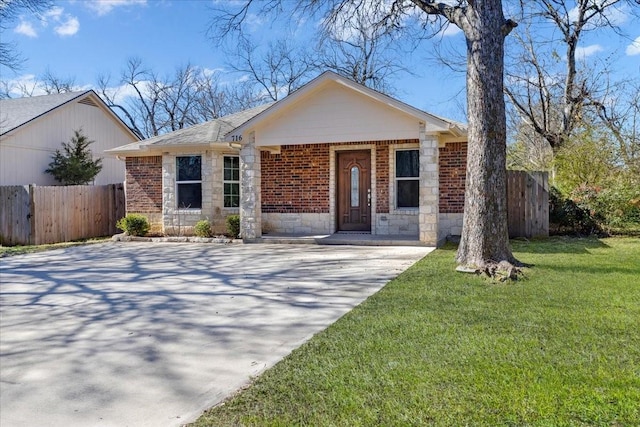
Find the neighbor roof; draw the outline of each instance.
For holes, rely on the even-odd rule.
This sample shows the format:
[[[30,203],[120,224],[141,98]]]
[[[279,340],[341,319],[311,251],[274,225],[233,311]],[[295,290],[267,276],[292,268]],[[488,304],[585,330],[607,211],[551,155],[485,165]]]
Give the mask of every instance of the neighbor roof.
[[[84,98],[92,98],[95,106],[95,101],[99,102],[102,108],[127,131],[133,135],[138,139],[138,137],[104,102],[93,90],[87,90],[85,91],[79,91],[20,98],[4,99],[0,100],[0,135],[4,135],[33,121],[56,109],[75,101],[83,102]]]
[[[0,99],[0,133],[4,134],[31,121],[64,104],[82,96],[91,91],[82,91],[78,92],[74,92],[10,99]]]
[[[152,150],[155,148],[206,145],[217,142],[224,142],[225,135],[245,122],[266,109],[273,104],[269,103],[256,107],[252,108],[203,123],[161,135],[106,151],[111,154],[128,154],[142,150]]]

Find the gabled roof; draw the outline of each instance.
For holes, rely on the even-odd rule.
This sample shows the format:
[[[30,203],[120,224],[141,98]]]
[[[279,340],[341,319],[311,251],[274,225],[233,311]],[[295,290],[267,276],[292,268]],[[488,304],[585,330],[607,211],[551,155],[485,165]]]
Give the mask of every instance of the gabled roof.
[[[283,110],[322,87],[329,82],[333,82],[349,88],[354,91],[413,117],[431,124],[440,129],[441,132],[445,132],[453,134],[457,136],[466,134],[467,130],[466,125],[431,114],[363,85],[331,71],[325,71],[317,77],[287,96],[272,105],[264,111],[250,119],[232,131],[234,135],[240,135],[266,120],[276,116]],[[226,137],[230,139],[230,132]]]
[[[461,123],[442,118],[418,109],[400,101],[355,82],[331,71],[326,71],[288,96],[276,102],[266,104],[186,128],[178,130],[137,142],[104,151],[113,155],[149,155],[167,148],[196,148],[205,146],[212,147],[227,148],[226,142],[231,142],[231,134],[238,135],[251,128],[262,121],[267,120],[328,82],[338,83],[388,106],[432,125],[439,132],[457,136],[466,135],[466,126]]]
[[[0,135],[6,134],[30,123],[44,116],[50,112],[75,102],[79,102],[91,105],[100,104],[101,108],[126,131],[139,140],[139,138],[104,102],[93,90],[80,91],[11,99],[4,99],[0,100]]]
[[[209,145],[216,142],[220,143],[225,141],[225,135],[234,129],[272,105],[273,104],[266,104],[203,123],[157,136],[141,141],[112,149],[105,152],[117,155],[132,154],[144,150],[146,151],[171,147],[187,147]]]

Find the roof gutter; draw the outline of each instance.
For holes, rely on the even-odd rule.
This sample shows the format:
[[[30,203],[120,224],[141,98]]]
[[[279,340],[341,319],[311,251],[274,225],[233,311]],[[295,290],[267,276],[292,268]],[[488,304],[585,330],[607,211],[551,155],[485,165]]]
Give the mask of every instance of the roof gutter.
[[[467,135],[467,133],[466,129],[462,128],[458,125],[456,124],[450,123],[448,127],[449,132],[453,134],[456,137],[461,137]]]

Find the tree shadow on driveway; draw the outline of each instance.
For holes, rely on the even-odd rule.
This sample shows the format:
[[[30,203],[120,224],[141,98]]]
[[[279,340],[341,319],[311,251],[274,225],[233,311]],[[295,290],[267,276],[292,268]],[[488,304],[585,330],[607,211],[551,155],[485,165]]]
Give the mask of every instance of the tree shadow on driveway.
[[[355,306],[428,252],[428,248],[372,248],[272,245],[220,245],[169,243],[106,243],[2,259],[1,270],[0,310],[1,424],[41,425],[84,425],[102,422],[107,425],[179,425],[228,395]]]

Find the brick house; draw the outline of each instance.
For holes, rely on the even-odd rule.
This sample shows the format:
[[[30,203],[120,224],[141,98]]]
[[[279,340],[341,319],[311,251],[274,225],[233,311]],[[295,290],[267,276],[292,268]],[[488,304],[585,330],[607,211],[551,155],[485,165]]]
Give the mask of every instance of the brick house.
[[[136,143],[109,150],[126,162],[127,211],[147,214],[157,230],[171,235],[179,227],[191,227],[200,219],[209,218],[218,232],[224,231],[224,219],[230,214],[240,213],[242,237],[247,240],[259,239],[265,233],[314,234],[332,234],[337,232],[411,236],[427,244],[436,244],[450,234],[461,234],[466,158],[466,126],[429,114],[331,72],[326,72],[280,101]]]

